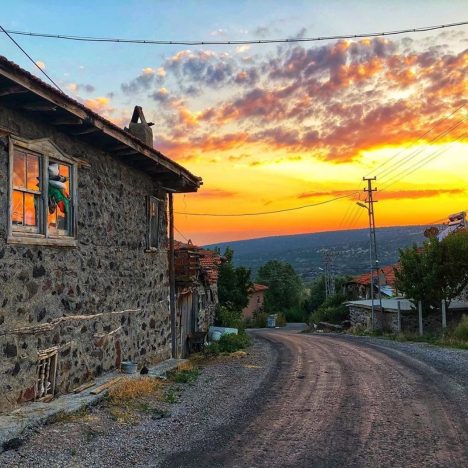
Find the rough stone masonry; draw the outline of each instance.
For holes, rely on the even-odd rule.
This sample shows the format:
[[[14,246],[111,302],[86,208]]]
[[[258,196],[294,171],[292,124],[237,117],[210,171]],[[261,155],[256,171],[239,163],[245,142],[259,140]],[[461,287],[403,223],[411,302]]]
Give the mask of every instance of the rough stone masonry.
[[[77,177],[78,219],[75,247],[58,247],[34,245],[13,245],[7,243],[9,180],[8,136],[0,138],[0,396],[0,411],[10,410],[19,403],[33,399],[39,351],[58,346],[56,392],[67,392],[95,376],[120,365],[120,361],[130,359],[140,363],[160,360],[170,356],[170,338],[169,293],[165,207],[163,201],[160,211],[163,215],[159,224],[161,242],[157,250],[146,252],[147,221],[146,196],[153,195],[165,201],[165,194],[159,190],[156,181],[144,172],[123,163],[98,148],[65,134],[46,122],[32,119],[24,112],[0,107],[0,126],[25,139],[48,138],[64,152],[87,162],[87,167],[79,166]]]

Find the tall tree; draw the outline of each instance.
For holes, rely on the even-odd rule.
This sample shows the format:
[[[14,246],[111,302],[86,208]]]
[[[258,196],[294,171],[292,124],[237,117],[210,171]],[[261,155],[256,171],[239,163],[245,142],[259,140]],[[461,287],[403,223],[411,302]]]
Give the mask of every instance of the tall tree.
[[[234,253],[232,249],[227,248],[223,256],[226,260],[219,266],[218,292],[220,304],[229,308],[240,311],[248,304],[248,297],[250,289],[252,285],[250,269],[243,267],[235,267],[233,263],[233,257]]]
[[[303,296],[303,285],[302,281],[290,264],[283,262],[273,260],[268,262],[259,269],[257,277],[258,282],[268,286],[265,296],[265,310],[272,313],[281,312],[286,313],[291,310],[300,308]]]
[[[425,242],[422,248],[415,246],[400,251],[400,259],[401,269],[396,271],[397,289],[403,292],[407,297],[433,307],[439,308],[442,300],[445,300],[448,304],[468,286],[468,231],[462,230],[449,235],[441,241],[434,237]]]

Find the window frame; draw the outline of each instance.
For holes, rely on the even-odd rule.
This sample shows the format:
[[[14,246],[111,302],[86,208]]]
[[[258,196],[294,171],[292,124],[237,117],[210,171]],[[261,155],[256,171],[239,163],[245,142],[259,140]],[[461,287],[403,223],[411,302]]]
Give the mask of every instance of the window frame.
[[[75,159],[65,154],[49,139],[27,140],[9,135],[9,181],[8,204],[8,231],[7,242],[13,244],[27,244],[76,247],[78,203],[77,204],[78,163]],[[40,189],[40,199],[41,207],[38,222],[38,232],[31,232],[13,227],[13,220],[13,179],[14,157],[16,149],[37,155],[39,159]],[[46,185],[48,178],[48,168],[49,162],[68,165],[70,173],[71,211],[70,235],[56,235],[49,232],[48,223],[48,191]]]
[[[161,233],[162,211],[162,205],[164,205],[164,201],[155,196],[149,195],[146,198],[147,224],[147,252],[153,252],[158,251],[161,246]],[[152,236],[151,209],[151,204],[153,201],[156,205],[157,209],[157,236],[156,245],[152,245]]]

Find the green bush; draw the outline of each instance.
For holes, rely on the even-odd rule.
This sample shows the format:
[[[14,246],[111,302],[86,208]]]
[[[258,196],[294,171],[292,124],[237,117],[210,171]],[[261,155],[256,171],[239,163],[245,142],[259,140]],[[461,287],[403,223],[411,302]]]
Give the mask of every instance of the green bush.
[[[218,342],[212,342],[205,346],[203,352],[206,357],[213,357],[219,355],[221,352],[220,347]]]
[[[457,338],[461,340],[468,341],[468,315],[463,315],[462,319],[455,329],[453,333],[453,335]]]
[[[218,343],[221,352],[226,352],[231,353],[243,349],[247,347],[251,344],[251,340],[249,336],[245,332],[240,334],[226,334],[222,335]]]
[[[236,310],[220,305],[217,309],[215,315],[215,319],[216,325],[225,327],[234,328],[241,328],[242,322],[241,311]]]
[[[287,322],[286,319],[285,315],[282,313],[278,313],[280,314],[277,314],[276,322],[276,326],[283,327],[285,326]]]
[[[310,323],[326,322],[333,323],[339,323],[348,318],[348,310],[346,306],[342,305],[337,306],[319,307],[310,317]]]
[[[267,320],[268,314],[265,312],[255,312],[254,314],[252,323],[254,328],[265,328],[267,324]]]
[[[304,322],[306,318],[305,316],[304,318],[304,312],[302,308],[298,307],[299,308],[293,308],[285,311],[284,314],[286,320],[291,323],[294,322]]]

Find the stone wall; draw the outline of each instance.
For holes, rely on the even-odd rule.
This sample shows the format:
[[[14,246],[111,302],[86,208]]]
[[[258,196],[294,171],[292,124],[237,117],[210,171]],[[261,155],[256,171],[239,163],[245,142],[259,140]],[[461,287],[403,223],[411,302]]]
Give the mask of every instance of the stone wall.
[[[158,191],[157,182],[142,172],[127,166],[100,150],[63,134],[50,125],[26,118],[22,113],[0,108],[0,126],[9,129],[17,136],[28,139],[49,138],[66,153],[81,158],[90,164],[90,168],[80,168],[78,172],[78,246],[73,248],[7,244],[8,172],[8,139],[3,137],[0,142],[0,395],[0,411],[9,410],[18,403],[33,399],[38,350],[59,346],[57,392],[67,392],[94,376],[119,366],[121,360],[131,359],[141,363],[170,357],[170,333],[169,290],[167,256],[166,219],[161,224],[161,245],[158,251],[146,253],[146,195],[165,196]]]
[[[379,311],[375,311],[374,329],[395,333],[398,332],[398,311],[386,310],[383,313]],[[371,309],[354,305],[349,307],[351,324],[355,326],[359,324],[369,328],[371,324]],[[409,333],[419,333],[419,325],[418,310],[411,311],[401,311],[401,331]],[[423,328],[424,332],[429,332],[440,331],[442,328],[442,322],[441,313],[436,312],[423,315]],[[459,322],[466,311],[458,310],[447,310],[447,328],[454,328]]]

